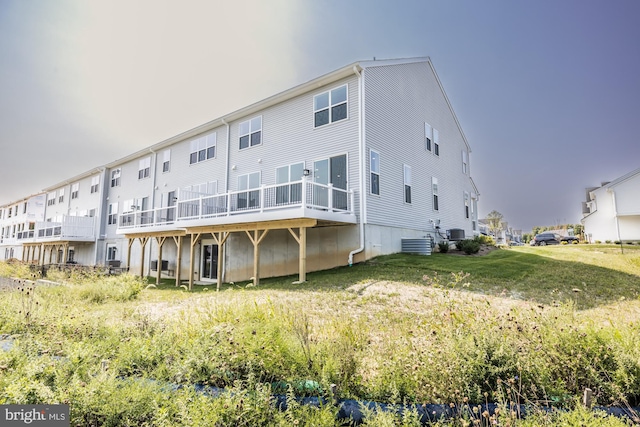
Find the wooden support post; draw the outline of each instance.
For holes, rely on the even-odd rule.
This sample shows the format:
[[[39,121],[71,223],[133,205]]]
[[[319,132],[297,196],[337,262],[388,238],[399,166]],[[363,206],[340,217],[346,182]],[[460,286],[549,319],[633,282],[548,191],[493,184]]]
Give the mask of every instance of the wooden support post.
[[[38,265],[44,265],[44,244],[41,244],[39,248],[39,254],[38,260],[39,258]]]
[[[306,281],[306,236],[306,227],[299,227],[299,234],[296,234],[292,228],[288,228],[291,235],[292,235],[299,245],[299,279],[296,283],[302,283]]]
[[[261,230],[255,229],[252,236],[249,230],[245,230],[247,235],[253,244],[254,248],[254,270],[253,282],[255,286],[259,285],[259,273],[260,255],[259,246],[264,238],[268,233],[269,229]]]
[[[68,256],[68,243],[65,243],[63,247],[63,257],[61,261],[61,264],[65,264]]]
[[[201,234],[202,233],[198,233],[196,234],[191,234],[190,251],[190,258],[189,281],[189,290],[193,289],[194,264],[195,250],[195,246],[197,243]]]
[[[156,241],[158,245],[158,255],[156,281],[156,285],[157,287],[160,283],[162,267],[162,258],[163,246],[166,239],[166,237],[161,237],[157,236]]]
[[[218,253],[217,272],[216,276],[217,278],[217,282],[216,291],[219,291],[220,287],[220,284],[222,280],[222,267],[224,260],[224,245],[230,233],[231,232],[213,232],[212,235],[215,241],[218,246]]]
[[[179,286],[180,282],[181,269],[182,255],[182,244],[183,236],[173,236],[174,242],[176,243],[177,249],[177,257],[175,275],[176,273],[175,283],[175,287]]]
[[[148,235],[143,237],[138,238],[140,242],[141,248],[140,270],[140,277],[144,279],[144,271],[145,255],[145,251],[146,245],[149,239]]]
[[[135,238],[128,238],[128,242],[127,261],[127,271],[130,271],[131,261],[131,251],[132,245],[135,240]]]

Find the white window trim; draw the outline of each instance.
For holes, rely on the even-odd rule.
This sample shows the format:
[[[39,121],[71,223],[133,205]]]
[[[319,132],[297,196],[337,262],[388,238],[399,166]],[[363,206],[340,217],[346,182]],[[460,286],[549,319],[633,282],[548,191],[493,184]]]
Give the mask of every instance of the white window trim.
[[[403,199],[405,204],[412,204],[412,179],[411,174],[412,176],[411,166],[404,164],[403,167],[403,183],[404,181],[403,190]],[[409,201],[407,201],[407,187],[409,187]]]
[[[99,175],[97,176],[92,177],[91,182],[90,192],[91,194],[96,193],[99,191]]]
[[[348,84],[344,84],[318,94],[314,95],[313,100],[313,117],[314,129],[319,128],[335,123],[345,120],[349,120],[349,89]],[[346,116],[343,118],[336,121],[332,120],[332,116],[331,111],[333,107],[343,104],[346,104]],[[336,90],[341,88],[346,87],[346,100],[336,103],[332,103],[332,97],[331,93]],[[324,110],[328,110],[329,114],[329,118],[328,122],[320,125],[315,125],[315,115],[319,112]],[[329,102],[328,106],[323,108],[317,109],[315,103],[316,105],[316,98],[326,94],[328,94],[329,98]]]
[[[73,183],[71,187],[71,199],[77,199],[79,196],[79,183]]]
[[[425,150],[431,152],[433,152],[433,129],[431,125],[425,122],[424,124],[425,130]]]
[[[149,156],[139,160],[138,176],[138,180],[143,179],[150,177],[151,156]]]
[[[432,177],[432,209],[435,211],[439,211],[440,200],[439,199],[439,189],[438,180],[436,177]],[[437,198],[438,202],[436,208],[436,204],[434,202]]]
[[[169,149],[163,151],[163,155],[162,172],[165,173],[170,172],[171,150]],[[165,169],[165,165],[167,165],[166,170]]]
[[[217,132],[213,132],[195,139],[190,142],[189,163],[191,165],[203,162],[207,160],[216,158],[217,154]],[[211,156],[209,156],[209,148],[213,148],[213,152]],[[204,154],[202,159],[200,159],[200,151]]]
[[[111,171],[111,188],[115,187],[120,186],[121,170],[121,168],[118,168]]]
[[[381,162],[380,154],[377,150],[370,149],[370,159],[369,157],[370,163],[369,165],[370,169],[370,181],[369,192],[370,194],[380,196],[380,160]],[[378,192],[376,193],[373,192],[373,182],[372,175],[376,174],[378,178]],[[378,161],[377,170],[374,170],[373,163],[373,154],[374,152],[377,156]]]
[[[466,150],[462,150],[462,170],[463,174],[467,175],[468,171],[468,154]]]
[[[259,115],[253,117],[250,119],[240,122],[238,126],[238,144],[239,150],[245,150],[254,147],[263,145],[263,139],[264,135],[263,130],[263,115]],[[252,145],[252,135],[260,131],[260,143],[258,144]],[[241,147],[240,142],[241,138],[248,135],[248,146],[245,147]],[[259,129],[252,129],[252,122],[259,118],[260,120],[260,125]],[[244,124],[248,124],[248,132],[241,133],[241,129]]]

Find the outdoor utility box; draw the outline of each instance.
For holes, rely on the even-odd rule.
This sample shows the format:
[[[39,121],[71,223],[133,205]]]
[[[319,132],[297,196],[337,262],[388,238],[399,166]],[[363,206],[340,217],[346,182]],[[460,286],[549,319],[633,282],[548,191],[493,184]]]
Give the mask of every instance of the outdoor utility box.
[[[165,271],[168,270],[168,260],[162,260],[161,267],[161,271]],[[152,260],[151,263],[151,270],[157,271],[158,265],[158,261],[156,260]]]
[[[449,240],[453,241],[457,241],[464,240],[465,238],[465,234],[464,229],[451,229],[447,231],[447,232]]]
[[[426,255],[431,255],[431,243],[430,239],[422,238],[402,238],[401,243],[401,251],[404,253],[408,253]]]

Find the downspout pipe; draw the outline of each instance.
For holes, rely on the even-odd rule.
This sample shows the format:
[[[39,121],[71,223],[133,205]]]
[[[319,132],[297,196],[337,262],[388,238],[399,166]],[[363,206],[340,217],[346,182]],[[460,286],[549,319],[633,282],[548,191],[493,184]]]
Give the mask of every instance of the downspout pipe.
[[[360,105],[358,111],[358,125],[359,159],[359,186],[360,198],[359,209],[360,213],[359,224],[359,235],[360,245],[357,249],[350,251],[348,258],[348,265],[353,266],[353,259],[354,255],[363,251],[365,247],[365,230],[364,225],[366,221],[365,214],[366,211],[365,206],[364,184],[365,180],[364,171],[365,173],[364,162],[365,151],[364,142],[363,124],[364,116],[363,112],[364,108],[363,74],[357,70],[359,69],[354,64],[353,71],[358,77],[358,96]]]
[[[226,155],[225,164],[225,194],[229,194],[229,164],[230,158],[229,154],[230,150],[230,126],[228,122],[227,123],[223,117],[221,120],[226,127],[226,150],[225,157]],[[224,282],[223,280],[225,276],[226,270],[226,263],[224,259],[219,257],[217,262],[222,262],[222,266],[221,277],[217,278],[219,284]],[[228,199],[227,203],[231,202]]]

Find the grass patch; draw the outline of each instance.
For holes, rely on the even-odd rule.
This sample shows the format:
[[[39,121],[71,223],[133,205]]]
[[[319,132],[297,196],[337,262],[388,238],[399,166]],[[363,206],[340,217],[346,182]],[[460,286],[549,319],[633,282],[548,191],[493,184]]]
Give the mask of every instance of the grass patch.
[[[574,406],[586,386],[593,389],[597,404],[640,405],[640,346],[639,251],[618,252],[607,246],[576,245],[496,250],[483,257],[436,254],[431,256],[389,255],[359,265],[308,274],[309,283],[292,284],[296,277],[264,279],[258,288],[247,283],[224,284],[219,292],[199,286],[191,293],[169,281],[153,286],[131,276],[62,278],[63,286],[36,286],[25,305],[25,294],[17,289],[0,291],[0,334],[12,335],[12,349],[0,352],[0,404],[71,402],[71,425],[340,425],[333,404],[317,408],[297,404],[292,395],[328,397],[334,383],[339,397],[399,404],[495,402],[505,409],[496,419],[502,425],[623,425],[621,421]],[[414,414],[368,413],[367,425],[418,425]],[[537,407],[552,405],[569,411],[542,411],[525,420],[513,418],[507,409],[512,401]],[[215,400],[193,392],[192,384],[222,387],[229,391]],[[290,394],[288,410],[279,411],[270,396],[275,392]],[[479,414],[477,418],[454,420],[440,425],[471,425],[472,421],[490,422]],[[29,317],[21,309],[32,306]]]

